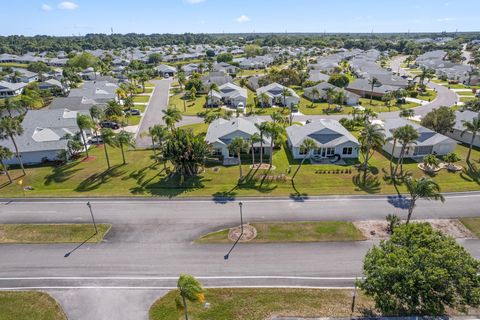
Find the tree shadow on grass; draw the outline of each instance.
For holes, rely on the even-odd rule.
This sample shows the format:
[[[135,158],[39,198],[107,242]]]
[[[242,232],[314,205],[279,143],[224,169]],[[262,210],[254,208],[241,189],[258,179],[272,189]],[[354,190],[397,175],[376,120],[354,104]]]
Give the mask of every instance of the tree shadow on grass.
[[[81,170],[80,168],[74,169],[74,167],[78,165],[78,162],[74,162],[59,166],[57,166],[53,167],[52,172],[51,174],[47,175],[44,179],[44,185],[50,185],[53,183],[61,183],[66,181],[71,178],[72,175]]]
[[[163,177],[154,183],[149,183],[154,179],[161,174],[161,170],[157,175],[153,177],[149,180],[142,183],[142,184],[130,189],[130,192],[137,195],[141,195],[148,194],[154,196],[158,196],[171,198],[176,197],[182,194],[194,191],[200,189],[204,188],[204,183],[210,180],[203,177],[199,175],[187,178],[182,183],[179,175],[175,174],[170,174]]]
[[[103,184],[108,183],[112,178],[121,176],[125,174],[125,170],[119,170],[123,165],[116,165],[112,166],[110,170],[106,170],[100,173],[93,174],[79,184],[75,189],[75,191],[80,192],[90,191],[94,190],[98,188]]]
[[[462,172],[460,173],[460,177],[464,180],[470,182],[474,182],[480,185],[480,172],[476,165],[472,163],[467,167],[463,168]]]
[[[377,176],[376,176],[368,174],[367,175],[364,182],[363,177],[363,173],[359,173],[359,174],[353,176],[352,178],[352,182],[356,187],[355,191],[363,191],[368,193],[371,194],[379,193],[381,190],[381,184]]]
[[[294,180],[291,180],[291,184],[294,191],[295,192],[291,193],[289,197],[293,200],[297,202],[304,202],[308,197],[308,193],[304,193],[300,192],[297,188]]]

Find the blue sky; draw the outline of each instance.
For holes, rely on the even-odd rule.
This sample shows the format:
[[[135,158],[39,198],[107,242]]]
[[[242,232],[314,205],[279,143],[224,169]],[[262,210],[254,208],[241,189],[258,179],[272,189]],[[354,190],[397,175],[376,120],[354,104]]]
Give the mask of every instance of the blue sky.
[[[93,33],[110,33],[111,28],[117,33],[178,33],[191,32],[195,33],[264,32],[367,32],[395,32],[448,31],[480,31],[480,16],[478,12],[478,0],[335,0],[173,0],[74,0],[70,1],[48,0],[10,0],[8,6],[9,13],[3,12],[0,22],[0,34],[5,35],[17,34],[30,35],[42,34],[55,35],[65,35]]]

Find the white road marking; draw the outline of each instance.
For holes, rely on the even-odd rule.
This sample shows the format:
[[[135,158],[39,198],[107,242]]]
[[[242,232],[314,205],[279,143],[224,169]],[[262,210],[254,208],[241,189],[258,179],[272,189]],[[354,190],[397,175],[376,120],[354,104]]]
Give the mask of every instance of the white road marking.
[[[169,277],[170,276],[160,277],[117,277],[113,276],[111,277],[0,277],[0,281],[19,280],[177,280],[179,276],[175,276]],[[194,276],[198,279],[205,279],[203,280],[216,279],[223,280],[229,279],[233,280],[238,279],[275,279],[298,280],[354,280],[363,278],[361,277],[317,277],[295,276]]]
[[[0,291],[25,290],[43,290],[66,289],[112,289],[135,290],[170,290],[177,289],[177,287],[143,287],[121,286],[110,286],[106,287],[100,286],[64,286],[66,287],[58,286],[36,286],[31,287],[20,287],[0,288]],[[205,288],[217,289],[226,288],[281,288],[304,289],[334,289],[339,290],[350,289],[354,289],[354,287],[344,286],[346,287],[336,286],[274,286],[202,286]]]

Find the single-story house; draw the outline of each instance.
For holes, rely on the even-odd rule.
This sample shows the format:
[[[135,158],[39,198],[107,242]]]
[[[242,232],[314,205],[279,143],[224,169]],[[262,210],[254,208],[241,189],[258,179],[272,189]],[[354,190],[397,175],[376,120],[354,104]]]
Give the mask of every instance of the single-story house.
[[[308,138],[314,141],[317,145],[317,149],[311,151],[311,155],[322,158],[327,158],[337,156],[341,158],[358,158],[359,141],[345,128],[336,120],[330,119],[320,119],[309,122],[302,126],[296,124],[286,128],[288,140],[288,145],[294,159],[302,159],[306,154],[300,149],[304,141]]]
[[[309,76],[308,80],[314,82],[318,82],[322,81],[326,82],[329,80],[330,76],[324,73],[323,73],[319,70],[314,69],[309,71]]]
[[[23,91],[23,89],[28,85],[25,83],[21,82],[17,83],[13,83],[4,81],[0,81],[0,98],[7,98],[16,96],[20,95]]]
[[[210,106],[218,106],[222,104],[236,108],[240,106],[246,107],[247,97],[248,93],[247,89],[241,87],[233,83],[229,82],[219,86],[218,91],[214,90],[212,95],[208,94],[208,99],[207,104]]]
[[[68,95],[69,90],[70,90],[68,86],[63,84],[58,80],[52,78],[39,83],[38,84],[39,89],[42,90],[49,90],[54,93],[57,93],[63,95]]]
[[[175,75],[177,71],[176,68],[168,65],[167,65],[162,64],[158,66],[154,68],[154,69],[159,76],[165,77],[165,75],[167,75],[171,77]]]
[[[249,118],[238,117],[230,120],[222,119],[218,119],[212,122],[209,127],[205,139],[213,148],[214,155],[223,157],[225,163],[232,164],[232,160],[238,156],[229,152],[228,147],[231,141],[236,137],[241,137],[245,140],[250,139],[255,133],[260,134],[260,132],[256,125],[266,121],[257,117]],[[263,139],[263,155],[270,154],[271,138],[264,136]],[[254,150],[255,154],[260,153],[260,148],[261,142],[254,143]]]
[[[312,87],[305,88],[304,92],[304,96],[312,101],[326,101],[327,98],[326,93],[329,88],[333,89],[337,92],[343,92],[344,96],[344,104],[351,105],[357,105],[360,98],[360,96],[354,93],[350,92],[338,87],[326,82],[322,82]],[[316,95],[315,88],[318,92],[318,95]]]
[[[64,150],[68,152],[67,141],[64,137],[68,134],[74,136],[80,131],[77,124],[76,120],[78,112],[65,109],[57,109],[53,110],[28,110],[22,123],[25,132],[20,136],[16,137],[15,141],[18,147],[20,155],[24,164],[36,164],[48,161],[53,161],[58,160],[59,153]],[[15,150],[11,141],[8,139],[0,141],[0,145],[9,148],[12,152]],[[5,162],[8,164],[19,164],[18,160],[15,156]]]
[[[398,89],[398,88],[390,86],[384,85],[375,85],[372,92],[372,86],[369,80],[365,79],[357,79],[349,84],[345,89],[362,97],[369,97],[371,96],[380,98],[388,92],[392,92]]]
[[[231,76],[226,74],[223,72],[211,72],[207,75],[205,75],[201,77],[201,81],[205,90],[208,91],[211,85],[211,84],[215,84],[219,87],[223,85],[224,84],[232,82],[233,80]]]
[[[223,72],[229,74],[236,74],[239,68],[228,63],[224,62],[219,62],[221,63],[214,63],[213,66],[213,71],[218,72]]]
[[[462,111],[455,111],[456,118],[455,123],[453,127],[449,132],[445,133],[445,135],[456,140],[464,143],[469,145],[472,140],[472,132],[466,131],[462,137],[462,132],[466,129],[463,125],[464,121],[471,121],[475,118],[479,117],[479,113],[468,110]],[[480,136],[478,133],[474,140],[473,145],[480,148]]]
[[[88,81],[84,81],[83,85],[79,88],[72,89],[70,92],[69,97],[82,97],[86,100],[92,101],[99,104],[106,103],[111,100],[117,100],[117,96],[116,91],[118,89],[118,85],[116,79],[111,78],[107,80]]]
[[[95,70],[93,67],[88,67],[90,68],[87,68],[81,72],[78,73],[79,76],[84,80],[95,80],[100,76],[100,72],[96,71]]]
[[[402,118],[398,118],[394,119],[383,120],[381,124],[384,129],[387,140],[383,147],[383,150],[392,156],[392,150],[395,158],[399,158],[402,146],[398,142],[393,150],[393,139],[392,139],[395,129],[406,125],[410,125],[419,132],[419,138],[408,147],[405,157],[410,158],[421,158],[430,154],[435,154],[439,156],[442,156],[454,151],[457,145],[456,141],[446,136],[424,127],[418,124]]]
[[[186,75],[188,76],[192,74],[193,73],[199,72],[199,65],[194,63],[190,63],[183,66],[181,68],[185,74]]]
[[[13,71],[18,73],[18,76],[15,76],[14,73],[10,74],[6,76],[6,79],[11,82],[16,82],[16,83],[20,82],[27,83],[31,83],[37,81],[38,81],[38,74],[25,69],[19,68],[13,68]]]
[[[272,83],[266,86],[261,87],[256,90],[257,97],[259,102],[262,106],[267,105],[265,106],[279,105],[287,107],[298,104],[300,102],[300,98],[294,90],[277,83]],[[283,94],[284,89],[287,89],[290,94],[284,97]],[[268,97],[265,102],[262,99],[263,94],[266,94],[266,97]]]

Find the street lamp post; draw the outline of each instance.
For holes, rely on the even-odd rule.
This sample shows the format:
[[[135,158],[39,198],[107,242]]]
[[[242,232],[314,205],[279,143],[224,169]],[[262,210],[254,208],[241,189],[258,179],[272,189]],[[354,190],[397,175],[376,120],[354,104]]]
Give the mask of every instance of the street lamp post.
[[[98,234],[98,232],[95,220],[92,209],[90,202],[87,202],[87,205],[89,208],[91,215],[95,230],[95,234]]]
[[[242,212],[243,203],[241,202],[239,202],[240,215],[241,227],[241,232],[239,236],[231,248],[228,252],[224,257],[224,260],[228,260],[229,258],[230,253],[231,253],[236,245],[242,237],[244,232],[243,221],[243,210]]]

